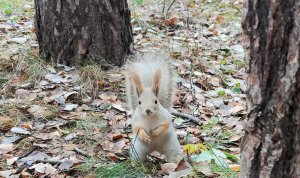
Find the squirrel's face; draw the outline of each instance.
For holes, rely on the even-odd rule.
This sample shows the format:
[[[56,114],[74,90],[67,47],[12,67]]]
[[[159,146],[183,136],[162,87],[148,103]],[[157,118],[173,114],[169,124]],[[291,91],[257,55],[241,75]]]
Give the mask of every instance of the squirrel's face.
[[[159,111],[160,103],[159,105],[158,97],[161,75],[161,70],[162,69],[158,68],[153,75],[153,80],[150,87],[144,88],[139,75],[133,68],[129,68],[128,71],[130,77],[132,82],[136,89],[136,92],[138,96],[138,104],[137,109],[140,114],[145,118],[155,118],[157,115]]]
[[[144,118],[152,118],[156,116],[158,112],[159,106],[159,101],[157,97],[151,88],[145,88],[141,94],[140,95],[138,103],[138,109],[140,113],[141,113]]]

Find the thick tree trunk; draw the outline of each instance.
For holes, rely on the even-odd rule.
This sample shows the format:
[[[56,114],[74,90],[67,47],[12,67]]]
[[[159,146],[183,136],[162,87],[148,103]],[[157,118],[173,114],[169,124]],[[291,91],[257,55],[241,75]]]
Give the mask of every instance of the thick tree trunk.
[[[119,66],[124,63],[124,56],[131,52],[133,42],[130,21],[130,12],[126,0],[52,0],[35,0],[35,6],[36,12],[35,21],[36,31],[41,57],[48,59],[54,59],[59,63],[66,64],[68,65],[86,59],[91,59],[101,63],[105,61]]]
[[[247,69],[246,70],[248,75],[246,80],[248,88],[247,93],[247,106],[248,114],[245,126],[245,135],[241,144],[241,178],[290,178],[300,178],[300,67],[300,60],[299,56],[300,44],[300,0],[247,0],[246,6],[247,8],[243,18],[243,23],[244,41],[246,52]]]

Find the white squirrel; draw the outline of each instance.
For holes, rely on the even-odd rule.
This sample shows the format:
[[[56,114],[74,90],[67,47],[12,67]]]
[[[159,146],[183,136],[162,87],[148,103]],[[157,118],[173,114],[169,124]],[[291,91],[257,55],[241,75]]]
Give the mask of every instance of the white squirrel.
[[[181,159],[181,151],[180,144],[177,138],[174,127],[172,125],[172,117],[169,110],[172,105],[172,102],[175,84],[175,75],[169,62],[153,54],[148,54],[138,61],[133,63],[128,66],[125,74],[126,78],[126,90],[128,101],[130,108],[133,112],[132,123],[132,127],[134,135],[132,142],[132,147],[130,151],[131,157],[136,160],[145,161],[147,157],[151,152],[156,151],[166,155],[167,162],[178,163]]]

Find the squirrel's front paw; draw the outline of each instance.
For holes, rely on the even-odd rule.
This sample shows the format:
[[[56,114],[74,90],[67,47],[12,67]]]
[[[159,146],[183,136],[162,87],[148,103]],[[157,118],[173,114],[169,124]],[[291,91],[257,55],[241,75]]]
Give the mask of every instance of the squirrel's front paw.
[[[150,143],[151,142],[151,138],[144,132],[143,132],[139,134],[139,138],[143,141],[147,143]]]
[[[153,130],[152,129],[151,135],[156,136],[160,135],[160,130],[161,129],[157,128]]]

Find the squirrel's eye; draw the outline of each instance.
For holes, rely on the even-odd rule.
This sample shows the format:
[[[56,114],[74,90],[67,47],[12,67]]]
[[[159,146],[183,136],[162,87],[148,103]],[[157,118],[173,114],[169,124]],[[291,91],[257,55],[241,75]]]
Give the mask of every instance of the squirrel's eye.
[[[157,100],[155,100],[155,104],[157,104]]]
[[[141,103],[141,101],[139,101],[139,106]]]

